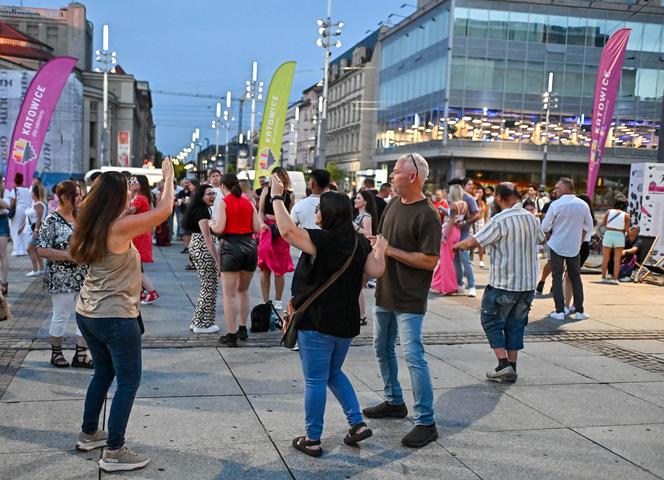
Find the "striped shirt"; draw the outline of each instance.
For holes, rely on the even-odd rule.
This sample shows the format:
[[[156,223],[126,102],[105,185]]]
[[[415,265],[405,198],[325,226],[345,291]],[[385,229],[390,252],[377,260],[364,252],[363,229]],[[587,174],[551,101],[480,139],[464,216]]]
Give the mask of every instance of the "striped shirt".
[[[474,235],[475,240],[484,248],[490,247],[491,265],[489,283],[492,287],[505,290],[521,292],[534,290],[536,286],[538,277],[538,269],[537,250],[538,244],[543,242],[545,237],[536,217],[525,210],[519,202],[512,207],[502,211],[491,218],[484,228]]]

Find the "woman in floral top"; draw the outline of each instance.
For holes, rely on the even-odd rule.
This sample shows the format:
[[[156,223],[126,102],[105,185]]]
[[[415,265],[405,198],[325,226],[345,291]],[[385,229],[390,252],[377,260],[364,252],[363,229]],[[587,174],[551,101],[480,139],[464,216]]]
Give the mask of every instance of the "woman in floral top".
[[[63,181],[57,187],[56,193],[59,199],[59,207],[47,216],[41,226],[37,242],[38,255],[47,259],[44,281],[44,291],[51,294],[53,308],[53,312],[49,331],[52,349],[51,364],[59,368],[69,367],[70,365],[62,354],[62,344],[66,325],[75,310],[76,297],[82,286],[86,272],[86,266],[75,263],[69,253],[69,242],[74,228],[75,218],[81,199],[81,189],[74,181]],[[92,361],[86,352],[87,345],[77,326],[76,331],[76,352],[71,363],[72,367],[93,368]]]

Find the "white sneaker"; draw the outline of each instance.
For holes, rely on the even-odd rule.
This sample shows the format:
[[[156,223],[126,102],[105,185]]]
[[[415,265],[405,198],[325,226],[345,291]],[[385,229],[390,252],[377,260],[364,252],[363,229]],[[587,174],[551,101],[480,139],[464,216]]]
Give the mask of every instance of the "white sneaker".
[[[563,312],[551,312],[549,315],[550,318],[561,321],[565,319],[565,313]]]
[[[464,287],[462,286],[460,286],[454,294],[455,295],[464,296],[466,295],[466,291]]]
[[[609,279],[607,278],[602,278],[600,282],[600,283],[604,284],[608,284],[609,283]]]
[[[578,312],[573,316],[574,320],[584,320],[589,319],[589,315],[583,312]]]
[[[476,288],[474,287],[472,287],[468,289],[467,296],[470,297],[476,297],[477,295]]]
[[[274,308],[277,312],[281,312],[283,309],[283,305],[281,300],[275,300],[273,303]]]
[[[616,279],[613,278],[608,280],[608,283],[614,285],[618,285],[619,283],[620,282]]]
[[[193,328],[193,333],[200,334],[205,334],[216,333],[220,331],[220,327],[216,325],[212,325],[212,326],[206,328],[198,327]]]
[[[31,271],[25,274],[26,277],[35,277],[39,275],[40,275],[41,272],[39,271]]]
[[[483,261],[480,261],[479,264],[480,268],[485,268],[485,265]]]
[[[565,315],[571,315],[575,313],[575,307],[573,306],[568,306],[570,307],[565,307],[564,311]]]
[[[630,276],[626,276],[619,279],[620,282],[625,283],[632,282],[632,278]]]

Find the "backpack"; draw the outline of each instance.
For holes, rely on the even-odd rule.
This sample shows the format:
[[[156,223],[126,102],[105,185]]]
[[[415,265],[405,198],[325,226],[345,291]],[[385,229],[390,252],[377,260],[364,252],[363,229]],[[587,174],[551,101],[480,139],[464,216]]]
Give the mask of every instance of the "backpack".
[[[251,332],[268,332],[270,325],[270,320],[273,307],[272,301],[268,300],[265,304],[259,304],[254,307],[251,312]]]

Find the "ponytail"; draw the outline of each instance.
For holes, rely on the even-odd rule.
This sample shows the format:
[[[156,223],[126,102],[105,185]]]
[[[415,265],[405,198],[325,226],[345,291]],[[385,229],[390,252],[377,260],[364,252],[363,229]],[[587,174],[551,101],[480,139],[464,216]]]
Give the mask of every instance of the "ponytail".
[[[243,192],[238,179],[236,175],[232,173],[226,173],[222,178],[221,182],[226,188],[230,190],[231,194],[238,198],[240,198]]]

